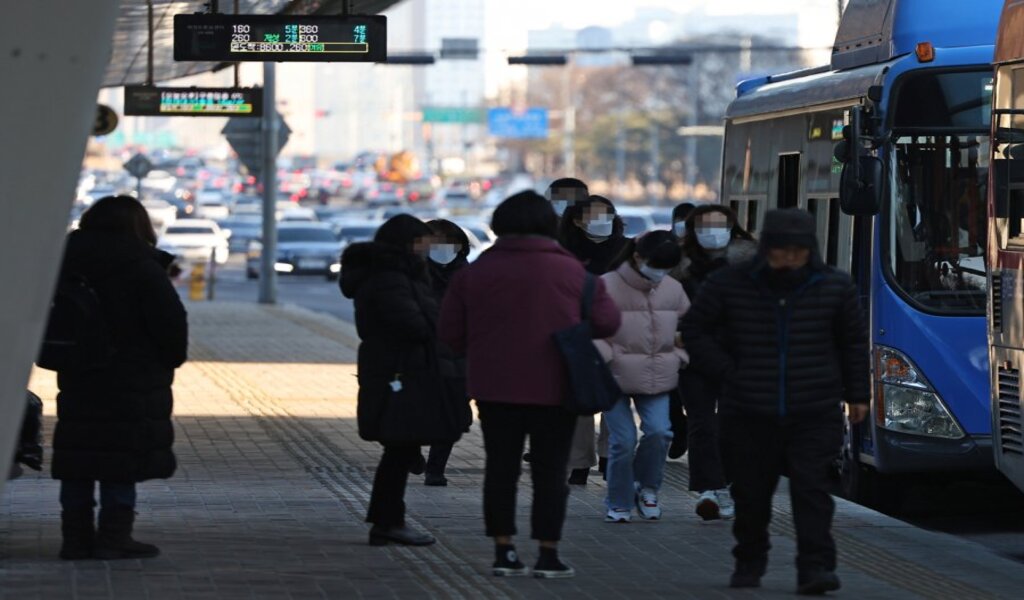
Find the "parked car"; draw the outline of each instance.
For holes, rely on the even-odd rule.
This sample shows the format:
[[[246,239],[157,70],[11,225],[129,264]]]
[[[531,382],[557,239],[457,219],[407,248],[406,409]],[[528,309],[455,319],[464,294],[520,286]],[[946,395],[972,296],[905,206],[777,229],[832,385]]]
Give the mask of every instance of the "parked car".
[[[337,279],[340,273],[340,256],[342,245],[330,225],[318,223],[279,223],[277,230],[277,254],[275,258],[275,271],[280,274],[320,274],[331,280]],[[249,279],[258,279],[263,246],[261,242],[255,240],[250,243],[247,255],[246,274]]]
[[[223,232],[215,221],[203,219],[182,219],[167,227],[157,246],[191,262],[210,260],[211,255],[219,265],[227,262],[229,255],[228,235]]]

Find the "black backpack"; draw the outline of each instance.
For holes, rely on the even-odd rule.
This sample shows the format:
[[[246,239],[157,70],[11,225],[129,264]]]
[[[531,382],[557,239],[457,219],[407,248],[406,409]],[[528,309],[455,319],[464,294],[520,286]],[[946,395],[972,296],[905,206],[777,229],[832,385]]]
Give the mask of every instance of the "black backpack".
[[[63,276],[59,282],[50,306],[49,316],[40,353],[36,363],[41,368],[56,371],[85,371],[103,367],[108,364],[113,353],[109,331],[99,297],[88,279],[80,275]]]

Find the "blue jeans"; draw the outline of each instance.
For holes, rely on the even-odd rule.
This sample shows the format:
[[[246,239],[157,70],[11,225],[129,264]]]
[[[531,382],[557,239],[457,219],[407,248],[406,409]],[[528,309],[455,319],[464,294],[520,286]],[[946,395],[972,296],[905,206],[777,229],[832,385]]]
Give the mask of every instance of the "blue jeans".
[[[631,509],[635,502],[636,485],[657,491],[661,488],[668,449],[673,438],[669,412],[669,394],[624,396],[608,411],[603,413],[603,419],[607,423],[609,434],[607,475],[608,495],[605,502],[609,509]],[[643,436],[637,445],[637,432],[630,400],[632,400],[640,417]]]
[[[91,508],[96,506],[94,495],[95,482],[90,480],[61,480],[60,502],[63,509],[67,510],[83,508]],[[106,508],[124,507],[129,508],[134,508],[136,504],[136,487],[134,483],[99,482],[101,507]]]

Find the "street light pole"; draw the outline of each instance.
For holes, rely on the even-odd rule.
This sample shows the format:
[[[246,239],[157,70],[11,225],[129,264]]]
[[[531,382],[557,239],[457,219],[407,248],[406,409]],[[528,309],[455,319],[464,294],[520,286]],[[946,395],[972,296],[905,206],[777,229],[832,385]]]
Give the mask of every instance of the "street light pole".
[[[564,113],[563,151],[564,173],[564,177],[575,177],[575,144],[574,140],[575,130],[575,106],[573,100],[573,92],[572,69],[571,65],[566,67],[564,79],[564,94],[566,103]]]
[[[275,266],[277,250],[276,207],[276,165],[278,129],[276,102],[276,81],[275,62],[263,62],[263,102],[264,108],[261,126],[263,196],[262,215],[262,245],[260,269],[259,304],[275,304],[277,297],[277,286]]]

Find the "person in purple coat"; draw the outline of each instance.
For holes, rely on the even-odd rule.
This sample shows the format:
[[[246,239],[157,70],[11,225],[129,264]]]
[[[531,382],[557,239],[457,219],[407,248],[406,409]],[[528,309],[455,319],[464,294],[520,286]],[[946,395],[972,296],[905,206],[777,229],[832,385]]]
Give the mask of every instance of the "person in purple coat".
[[[514,547],[516,493],[525,438],[530,437],[533,488],[532,537],[540,542],[540,553],[533,575],[543,578],[572,577],[575,570],[560,561],[557,551],[566,512],[568,459],[577,417],[563,408],[563,402],[570,390],[564,363],[552,335],[580,322],[581,298],[586,275],[584,265],[555,241],[557,217],[549,201],[532,191],[512,195],[495,210],[491,227],[500,236],[495,245],[472,264],[456,274],[442,303],[438,337],[456,352],[467,355],[467,392],[477,402],[486,452],[484,504],[486,535],[495,539],[496,557],[492,573],[501,576],[528,574]],[[591,316],[594,338],[606,338],[615,334],[621,323],[621,314],[598,277]]]

